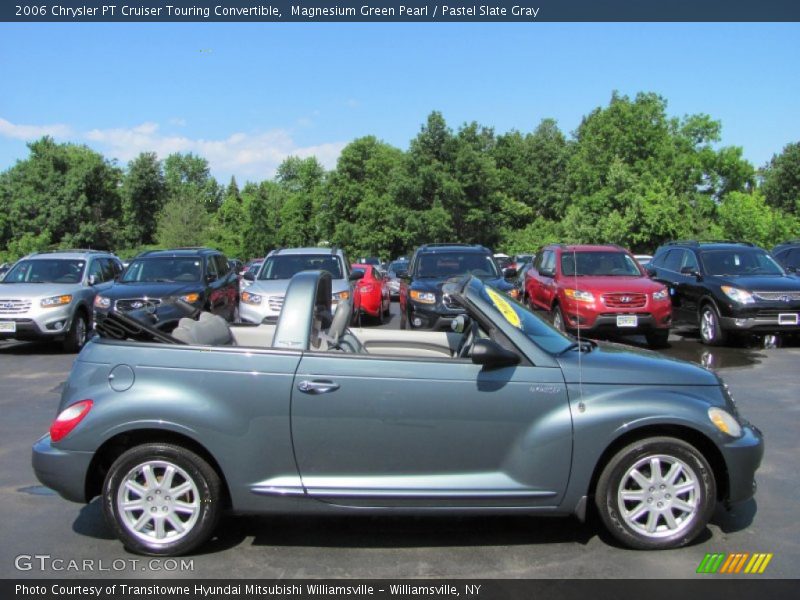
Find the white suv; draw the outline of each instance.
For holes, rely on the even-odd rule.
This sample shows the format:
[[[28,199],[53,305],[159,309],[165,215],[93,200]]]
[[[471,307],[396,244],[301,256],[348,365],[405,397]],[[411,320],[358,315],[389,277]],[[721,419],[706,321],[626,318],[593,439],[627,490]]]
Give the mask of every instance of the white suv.
[[[326,270],[332,274],[332,310],[335,310],[337,303],[351,297],[352,291],[349,279],[350,275],[349,263],[343,251],[335,247],[331,248],[307,248],[278,249],[270,252],[259,269],[255,274],[245,273],[244,277],[253,282],[240,292],[240,317],[242,321],[256,323],[277,319],[280,313],[289,282],[296,273],[308,270]]]
[[[122,272],[122,264],[118,258],[109,252],[90,250],[65,250],[27,255],[15,263],[0,282],[0,339],[37,340],[57,340],[62,342],[65,350],[73,352],[79,351],[86,341],[91,330],[91,319],[93,302],[96,294],[112,285],[115,277]]]

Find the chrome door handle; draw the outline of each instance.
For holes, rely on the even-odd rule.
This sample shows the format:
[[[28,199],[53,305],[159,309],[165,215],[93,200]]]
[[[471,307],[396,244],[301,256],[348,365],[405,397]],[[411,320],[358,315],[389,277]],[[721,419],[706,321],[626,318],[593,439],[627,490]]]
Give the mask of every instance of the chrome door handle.
[[[298,383],[297,387],[299,391],[310,394],[315,394],[313,395],[328,393],[339,389],[339,384],[329,381],[316,380],[312,381],[304,380]]]

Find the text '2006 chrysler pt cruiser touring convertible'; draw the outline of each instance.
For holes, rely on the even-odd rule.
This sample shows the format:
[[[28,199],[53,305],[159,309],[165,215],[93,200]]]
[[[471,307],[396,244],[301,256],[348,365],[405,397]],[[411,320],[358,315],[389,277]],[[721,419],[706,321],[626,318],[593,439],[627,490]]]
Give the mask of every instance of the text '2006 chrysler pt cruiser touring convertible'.
[[[448,283],[448,294],[466,310],[449,331],[349,330],[351,302],[342,302],[331,316],[331,278],[325,271],[305,271],[293,277],[277,324],[228,324],[212,314],[183,319],[170,336],[123,314],[108,320],[100,335],[82,350],[65,385],[56,421],[33,448],[33,466],[39,480],[71,501],[88,502],[99,494],[107,521],[128,549],[153,556],[188,553],[211,537],[222,512],[246,514],[366,512],[387,513],[583,515],[593,500],[605,526],[627,547],[662,550],[687,544],[705,529],[718,501],[728,505],[751,498],[763,450],[762,434],[742,418],[722,381],[708,370],[646,351],[571,339],[479,279],[468,276]]]

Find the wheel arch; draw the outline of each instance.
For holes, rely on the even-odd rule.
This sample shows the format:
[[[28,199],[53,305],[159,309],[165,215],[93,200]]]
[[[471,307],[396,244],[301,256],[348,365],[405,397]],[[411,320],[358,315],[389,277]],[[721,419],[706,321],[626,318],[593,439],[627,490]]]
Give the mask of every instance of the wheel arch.
[[[675,438],[690,444],[698,450],[706,459],[711,467],[715,479],[717,491],[717,501],[721,501],[727,498],[729,489],[729,475],[724,457],[713,441],[700,431],[683,425],[673,424],[654,424],[643,426],[618,436],[603,452],[596,463],[589,484],[588,495],[594,495],[600,475],[613,456],[627,445],[647,438],[668,436]]]
[[[96,496],[101,494],[104,480],[113,462],[126,451],[134,447],[148,443],[164,443],[176,445],[187,449],[202,457],[215,470],[222,483],[224,508],[231,508],[231,496],[226,478],[219,464],[212,454],[201,444],[192,438],[184,434],[169,430],[148,428],[129,430],[118,434],[105,441],[96,451],[89,466],[85,483],[85,498],[87,502]]]

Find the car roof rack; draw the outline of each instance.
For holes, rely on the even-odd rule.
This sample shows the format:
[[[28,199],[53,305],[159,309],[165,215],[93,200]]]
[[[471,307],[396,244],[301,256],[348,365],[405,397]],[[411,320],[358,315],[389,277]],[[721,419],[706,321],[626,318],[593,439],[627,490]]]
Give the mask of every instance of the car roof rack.
[[[46,254],[69,253],[80,253],[103,254],[110,254],[109,251],[94,249],[74,248],[69,249],[59,249],[42,251],[31,254],[31,256],[37,254]]]
[[[273,249],[270,253],[269,251],[265,257],[271,255],[276,255],[280,253],[284,248],[281,245],[280,247]]]
[[[674,246],[681,245],[698,246],[702,244],[726,244],[741,245],[751,247],[755,247],[754,243],[745,241],[731,240],[678,240],[664,243],[665,246]]]

